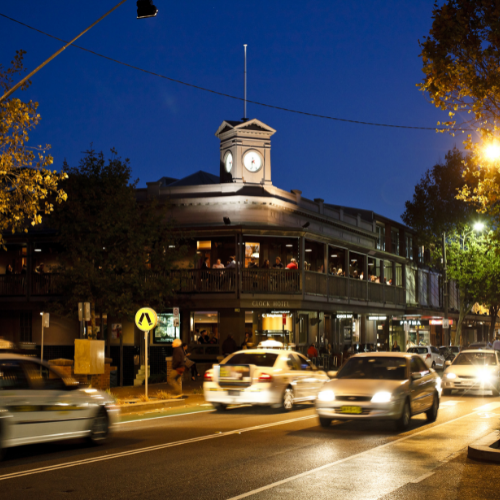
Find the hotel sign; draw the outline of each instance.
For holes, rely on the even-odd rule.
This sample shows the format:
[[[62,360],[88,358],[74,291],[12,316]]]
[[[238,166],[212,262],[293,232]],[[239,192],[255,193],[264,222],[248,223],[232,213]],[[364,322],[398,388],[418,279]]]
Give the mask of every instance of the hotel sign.
[[[256,300],[252,301],[252,307],[256,307],[283,308],[290,308],[290,302],[288,301],[282,301],[262,300]]]

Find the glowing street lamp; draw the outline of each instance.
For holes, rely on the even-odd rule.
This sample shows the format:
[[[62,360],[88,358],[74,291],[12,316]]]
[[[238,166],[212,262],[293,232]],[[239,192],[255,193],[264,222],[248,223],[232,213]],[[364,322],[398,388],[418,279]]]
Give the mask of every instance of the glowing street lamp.
[[[482,231],[485,227],[484,223],[480,222],[476,222],[473,227],[474,230],[478,232]]]
[[[500,145],[496,143],[491,143],[486,146],[485,146],[483,150],[483,154],[487,160],[491,161],[495,161],[499,159],[500,157]]]

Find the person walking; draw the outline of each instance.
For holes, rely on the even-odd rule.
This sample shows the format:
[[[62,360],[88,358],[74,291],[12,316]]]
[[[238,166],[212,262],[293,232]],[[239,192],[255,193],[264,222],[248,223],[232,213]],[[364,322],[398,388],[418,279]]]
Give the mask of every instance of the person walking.
[[[197,370],[197,367],[195,362],[187,357],[191,354],[189,353],[188,352],[188,346],[186,343],[182,343],[182,347],[184,352],[184,359],[185,367],[191,370],[191,378],[194,382],[197,379],[195,378],[200,376],[200,375]]]
[[[178,382],[180,378],[182,382],[182,376],[185,370],[185,353],[180,339],[174,339],[172,345],[173,349],[172,362],[172,369],[169,374],[169,378],[168,382],[174,391],[177,396],[182,396],[182,388],[181,383]]]
[[[398,345],[396,340],[395,339],[392,347],[392,351],[395,352],[401,352],[400,346]]]
[[[310,359],[319,357],[318,356],[318,352],[314,344],[315,343],[311,344],[307,352],[307,355]]]

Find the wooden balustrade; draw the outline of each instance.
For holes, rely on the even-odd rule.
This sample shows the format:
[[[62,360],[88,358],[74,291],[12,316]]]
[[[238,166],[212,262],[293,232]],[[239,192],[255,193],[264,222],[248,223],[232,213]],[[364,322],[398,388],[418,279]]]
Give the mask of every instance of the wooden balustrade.
[[[242,276],[241,290],[245,293],[298,293],[301,291],[300,280],[300,270],[276,269],[259,269],[242,269]]]
[[[26,274],[12,274],[8,275],[0,275],[0,296],[22,296],[26,294],[27,286],[27,278]]]
[[[31,277],[31,295],[54,295],[58,293],[58,279],[59,275],[55,273],[46,273],[40,274],[34,273]]]
[[[224,293],[234,292],[236,288],[236,276],[235,269],[200,269],[184,270],[175,270],[170,273],[174,284],[173,288],[174,292],[181,293],[213,293],[226,292]]]

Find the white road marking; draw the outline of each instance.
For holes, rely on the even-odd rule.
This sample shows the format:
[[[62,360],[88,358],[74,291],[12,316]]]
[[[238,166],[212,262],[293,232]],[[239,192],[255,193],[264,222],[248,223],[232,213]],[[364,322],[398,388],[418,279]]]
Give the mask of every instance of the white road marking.
[[[0,481],[47,472],[105,461],[164,449],[198,442],[258,430],[276,426],[284,425],[311,419],[318,417],[314,414],[309,416],[301,417],[252,427],[244,428],[232,431],[222,432],[185,440],[167,443],[133,450],[76,461],[53,465],[40,468],[17,472],[0,476]]]
[[[449,401],[445,401],[447,402],[440,403],[440,408],[444,406],[454,406],[460,403],[464,403],[466,401],[451,400]]]
[[[500,402],[494,402],[487,404],[477,408],[474,410],[475,412],[484,411],[491,411],[495,409],[500,408]]]
[[[433,471],[428,473],[427,473],[419,477],[412,481],[409,482],[414,483],[416,483],[415,484],[420,482],[426,479],[436,473]]]
[[[315,468],[310,470],[267,485],[228,499],[229,500],[238,500],[275,488],[279,486],[316,473],[323,470],[336,466],[354,459],[402,442],[438,428],[468,417],[475,415],[476,411],[484,407],[480,407],[470,413],[428,428],[384,444],[347,457]],[[500,407],[500,403],[490,403],[493,405]]]
[[[195,415],[199,413],[214,412],[216,411],[214,410],[203,410],[199,411],[182,413],[174,415],[169,415],[154,417],[140,419],[121,422],[118,422],[114,425],[121,425],[125,424],[136,423],[147,422],[147,421],[160,419],[176,417],[190,415]]]

